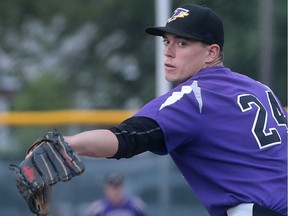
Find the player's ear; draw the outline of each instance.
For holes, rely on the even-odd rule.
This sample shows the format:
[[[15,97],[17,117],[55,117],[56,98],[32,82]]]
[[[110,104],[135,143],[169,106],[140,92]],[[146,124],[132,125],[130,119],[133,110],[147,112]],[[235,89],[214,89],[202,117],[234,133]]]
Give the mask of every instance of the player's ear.
[[[208,46],[207,45],[207,50],[208,52],[206,60],[206,64],[207,62],[208,64],[214,61],[219,57],[221,50],[220,51],[220,46],[217,44],[212,44]]]

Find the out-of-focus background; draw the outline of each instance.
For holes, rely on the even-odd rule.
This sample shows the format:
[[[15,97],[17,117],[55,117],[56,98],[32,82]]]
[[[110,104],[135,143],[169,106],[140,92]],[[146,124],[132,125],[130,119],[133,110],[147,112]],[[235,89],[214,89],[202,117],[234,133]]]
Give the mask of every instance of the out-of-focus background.
[[[56,127],[64,134],[72,134],[84,130],[99,128],[107,128],[127,117],[157,95],[155,38],[144,34],[144,28],[155,23],[157,11],[156,2],[164,6],[168,3],[170,12],[176,7],[185,3],[193,3],[206,5],[212,8],[223,18],[225,30],[225,65],[236,71],[256,79],[270,86],[278,96],[283,105],[287,107],[287,0],[253,0],[247,1],[235,0],[231,1],[223,0],[212,1],[204,0],[166,0],[80,0],[58,1],[23,0],[19,1],[1,0],[0,7],[0,216],[27,216],[31,214],[16,188],[13,174],[7,167],[12,163],[18,163],[24,158],[26,148],[40,135]],[[105,175],[111,172],[118,171],[125,176],[127,193],[139,196],[144,200],[151,216],[207,216],[208,214],[186,183],[168,156],[159,157],[150,153],[145,153],[128,160],[96,159],[82,157],[86,165],[86,172],[81,176],[74,179],[67,183],[59,183],[53,189],[52,216],[84,216],[88,205],[94,200],[103,197],[102,185]],[[89,111],[109,111],[103,121],[90,121],[93,116],[100,119],[101,114],[89,116]],[[61,122],[49,121],[51,113],[65,120]],[[66,110],[86,110],[88,114],[71,114]],[[82,115],[87,116],[86,120],[80,120]],[[44,112],[43,118],[36,115]],[[44,123],[40,124],[42,118]]]

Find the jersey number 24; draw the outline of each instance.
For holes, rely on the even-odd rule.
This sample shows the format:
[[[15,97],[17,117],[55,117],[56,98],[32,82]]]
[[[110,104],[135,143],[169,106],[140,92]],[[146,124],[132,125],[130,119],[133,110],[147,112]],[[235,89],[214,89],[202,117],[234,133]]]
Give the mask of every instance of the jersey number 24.
[[[267,117],[271,113],[267,111],[259,99],[253,95],[249,94],[243,94],[238,96],[238,103],[242,111],[242,112],[246,112],[252,109],[257,109],[257,110],[252,128],[252,132],[258,144],[260,149],[281,143],[281,137],[278,132],[277,128],[267,128],[267,119],[272,119]],[[275,97],[271,91],[266,91],[268,101],[273,118],[279,126],[287,126],[287,121],[285,116],[280,106]]]

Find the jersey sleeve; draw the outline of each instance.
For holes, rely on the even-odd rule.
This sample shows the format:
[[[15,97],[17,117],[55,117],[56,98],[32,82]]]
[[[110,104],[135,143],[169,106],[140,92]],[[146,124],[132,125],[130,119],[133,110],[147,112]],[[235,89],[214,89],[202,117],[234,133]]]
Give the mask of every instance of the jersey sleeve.
[[[164,95],[153,100],[142,108],[139,112],[134,115],[139,116],[143,116],[148,117],[154,119],[158,123],[164,134],[164,138],[168,153],[192,140],[197,138],[197,134],[199,133],[199,129],[201,124],[202,100],[201,89],[198,85],[198,82],[195,80],[191,80],[177,87],[171,91]],[[153,153],[159,153],[158,151]]]
[[[121,158],[129,158],[141,153],[148,151],[155,151],[162,152],[163,148],[165,152],[166,147],[164,143],[163,133],[156,121],[150,118],[137,116],[128,119],[116,126],[109,129],[111,131],[115,134],[118,140],[119,146],[118,144],[118,149],[116,153],[112,158],[120,159]]]
[[[102,211],[103,211],[104,207],[104,202],[101,200],[100,200],[93,202],[88,208],[87,212],[87,216],[100,216]]]
[[[135,209],[137,213],[137,216],[147,216],[146,209],[146,205],[141,199],[137,197],[133,197],[131,200],[132,204]]]

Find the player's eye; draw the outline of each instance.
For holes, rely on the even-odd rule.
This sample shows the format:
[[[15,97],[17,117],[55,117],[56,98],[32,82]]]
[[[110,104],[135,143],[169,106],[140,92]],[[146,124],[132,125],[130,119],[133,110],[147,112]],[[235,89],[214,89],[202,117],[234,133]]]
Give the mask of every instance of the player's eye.
[[[184,47],[188,45],[188,43],[184,41],[181,41],[177,42],[177,45],[180,47]]]
[[[169,45],[169,41],[167,39],[163,39],[163,43],[165,47],[166,46]]]

